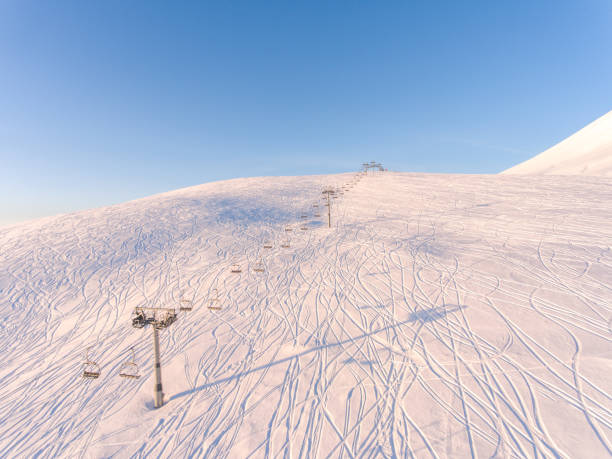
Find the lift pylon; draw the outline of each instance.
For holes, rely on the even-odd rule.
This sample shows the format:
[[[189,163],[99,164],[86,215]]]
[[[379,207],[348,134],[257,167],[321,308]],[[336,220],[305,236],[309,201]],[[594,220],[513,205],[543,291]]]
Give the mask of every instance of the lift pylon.
[[[326,187],[322,192],[322,193],[325,197],[326,201],[325,206],[327,207],[328,219],[328,227],[331,228],[331,218],[330,199],[330,195],[332,198],[336,198],[335,191],[332,187]]]
[[[153,335],[154,366],[155,374],[154,397],[154,405],[156,409],[163,405],[163,398],[159,341],[159,330],[167,328],[175,322],[177,318],[176,310],[172,308],[162,308],[138,307],[133,311],[132,318],[132,326],[136,328],[142,328],[148,325],[152,325]]]

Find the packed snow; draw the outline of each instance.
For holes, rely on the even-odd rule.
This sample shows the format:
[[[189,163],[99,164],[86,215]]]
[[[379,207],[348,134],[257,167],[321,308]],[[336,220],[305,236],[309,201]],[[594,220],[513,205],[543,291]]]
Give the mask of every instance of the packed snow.
[[[110,207],[39,220],[0,229],[0,457],[432,457],[609,457],[612,453],[612,178],[443,175],[378,172],[327,176],[241,179],[202,185]],[[192,300],[193,311],[180,311],[176,322],[160,332],[164,407],[153,409],[153,356],[151,327],[136,329],[131,326],[132,311],[138,306],[179,308],[181,299]],[[346,185],[344,193],[332,201],[329,229],[321,189],[326,185]],[[82,378],[86,348],[102,370],[98,379]],[[119,378],[121,364],[132,360],[133,346],[140,379]],[[207,308],[218,290],[220,310]],[[239,264],[242,273],[230,273],[232,264]],[[265,272],[252,269],[261,260]]]
[[[571,136],[538,155],[501,173],[504,174],[544,174],[567,175],[607,176],[612,178],[612,110]]]

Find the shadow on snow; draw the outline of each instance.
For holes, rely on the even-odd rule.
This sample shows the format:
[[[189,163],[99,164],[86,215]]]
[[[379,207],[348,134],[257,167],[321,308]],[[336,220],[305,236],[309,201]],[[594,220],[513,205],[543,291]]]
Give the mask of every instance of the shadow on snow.
[[[234,380],[265,369],[288,362],[296,358],[302,357],[312,353],[331,348],[345,345],[391,329],[415,322],[432,322],[441,319],[450,313],[455,312],[466,307],[465,305],[445,305],[430,309],[418,311],[411,313],[408,319],[391,325],[374,330],[352,338],[334,343],[320,345],[294,355],[277,360],[254,368],[247,371],[242,372],[181,392],[174,395],[169,398],[170,401],[201,391],[213,386]]]

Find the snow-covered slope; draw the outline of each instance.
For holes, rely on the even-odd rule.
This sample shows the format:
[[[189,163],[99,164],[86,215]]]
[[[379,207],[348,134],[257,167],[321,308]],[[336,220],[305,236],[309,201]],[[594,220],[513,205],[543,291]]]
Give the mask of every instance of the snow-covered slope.
[[[110,207],[21,224],[0,231],[0,457],[408,457],[609,457],[612,452],[612,179],[572,177],[466,176],[387,173],[365,176],[332,205],[333,227],[329,230],[312,206],[321,203],[321,185],[353,181],[353,175],[242,179],[199,186]],[[165,406],[154,410],[151,329],[132,329],[130,318],[134,306],[177,307],[182,296],[193,300],[194,310],[179,313],[177,323],[160,332]],[[117,375],[133,345],[142,378],[125,380]],[[95,381],[80,378],[86,347],[103,372]],[[223,309],[213,312],[206,307],[217,288]],[[266,272],[253,272],[254,263],[262,259]],[[229,273],[233,261],[243,267],[240,274]],[[289,233],[290,248],[279,246]],[[274,242],[273,249],[262,248],[266,239]]]
[[[502,174],[543,174],[566,175],[612,176],[612,110],[571,136],[538,155],[528,160],[502,172]]]

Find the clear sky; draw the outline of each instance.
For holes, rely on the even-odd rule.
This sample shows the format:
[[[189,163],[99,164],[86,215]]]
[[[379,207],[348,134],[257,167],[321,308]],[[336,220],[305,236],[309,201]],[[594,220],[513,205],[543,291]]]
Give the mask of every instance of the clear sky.
[[[354,170],[364,161],[375,159],[394,170],[460,173],[496,173],[540,152],[612,109],[612,0],[548,1],[250,1],[56,1],[0,0],[0,225],[31,218],[120,202],[199,183],[244,176],[332,173]]]

